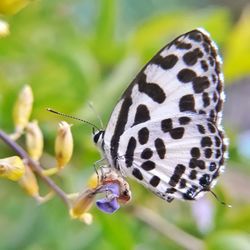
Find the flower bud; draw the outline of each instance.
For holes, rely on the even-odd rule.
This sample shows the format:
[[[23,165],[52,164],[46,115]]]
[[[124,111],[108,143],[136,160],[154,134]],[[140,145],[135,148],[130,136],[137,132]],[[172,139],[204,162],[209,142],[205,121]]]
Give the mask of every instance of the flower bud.
[[[38,161],[41,156],[43,151],[43,135],[38,125],[38,123],[37,121],[33,121],[29,123],[28,124],[26,128],[27,133],[25,134],[26,136],[26,144],[27,150],[31,158]]]
[[[96,173],[94,173],[89,179],[87,185],[88,188],[92,188],[93,189],[97,187],[98,185],[98,177]]]
[[[61,169],[62,168],[70,161],[72,155],[73,149],[73,139],[70,127],[72,126],[67,123],[68,122],[62,121],[63,122],[59,123],[59,127],[55,143],[55,151],[57,164],[57,168]]]
[[[27,166],[25,166],[25,173],[22,178],[21,178],[19,182],[20,184],[26,191],[29,195],[35,198],[40,197],[39,194],[39,188],[36,177],[32,170]]]
[[[79,219],[87,224],[90,224],[92,221],[92,215],[88,213],[89,210],[93,204],[93,203],[95,196],[95,190],[93,190],[89,189],[81,194],[74,200],[73,200],[71,208],[69,212],[72,219]]]
[[[6,178],[11,180],[16,181],[20,179],[24,174],[25,170],[25,166],[24,166],[23,162],[20,157],[16,156],[11,156],[13,157],[3,158],[5,159],[0,159],[0,177]]]
[[[0,20],[0,38],[3,37],[8,36],[10,32],[9,31],[9,27],[8,23],[2,20]]]
[[[92,224],[93,220],[93,217],[91,213],[84,213],[80,219],[82,221],[86,224],[88,225]]]
[[[30,86],[29,85],[25,85],[23,89],[21,91],[18,97],[14,106],[13,112],[13,116],[15,127],[17,133],[21,133],[28,123],[31,114],[33,102],[33,94]]]

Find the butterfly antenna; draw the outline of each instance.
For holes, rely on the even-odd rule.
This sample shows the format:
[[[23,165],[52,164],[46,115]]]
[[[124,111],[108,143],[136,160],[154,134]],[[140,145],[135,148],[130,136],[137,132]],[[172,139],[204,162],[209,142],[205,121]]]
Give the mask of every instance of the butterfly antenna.
[[[99,114],[96,110],[91,102],[88,102],[88,104],[89,108],[93,111],[99,121],[100,125],[101,125],[101,129],[104,130],[104,126],[101,118]]]
[[[233,207],[229,204],[228,204],[221,200],[220,201],[219,197],[211,190],[208,191],[215,197],[217,201],[221,203],[221,204],[230,208]]]
[[[50,108],[46,108],[48,109],[46,110],[55,114],[69,118],[80,121],[87,124],[92,126],[98,130],[99,131],[101,130],[95,125],[88,121],[75,117],[71,115],[65,114],[61,112],[56,111]]]

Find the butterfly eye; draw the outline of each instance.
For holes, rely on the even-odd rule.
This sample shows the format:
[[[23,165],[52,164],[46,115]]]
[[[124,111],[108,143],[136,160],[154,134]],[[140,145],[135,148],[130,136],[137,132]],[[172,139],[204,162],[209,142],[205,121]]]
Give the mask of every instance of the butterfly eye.
[[[97,144],[101,135],[103,134],[103,131],[98,131],[97,133],[96,131],[93,137],[94,143]]]

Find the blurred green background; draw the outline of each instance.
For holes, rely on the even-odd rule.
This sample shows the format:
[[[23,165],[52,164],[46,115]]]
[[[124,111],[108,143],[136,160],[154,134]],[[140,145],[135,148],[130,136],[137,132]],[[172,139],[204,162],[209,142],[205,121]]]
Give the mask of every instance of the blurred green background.
[[[105,215],[94,207],[90,210],[94,216],[93,224],[89,226],[69,218],[67,210],[58,197],[39,207],[16,183],[0,179],[0,249],[25,249],[29,250],[52,249],[77,249],[134,249],[138,250],[157,249],[195,249],[201,243],[205,249],[250,249],[250,120],[249,116],[250,100],[250,6],[246,5],[248,1],[208,1],[136,0],[119,1],[111,0],[39,0],[34,2],[12,17],[1,16],[10,24],[10,35],[0,40],[0,127],[7,132],[13,132],[13,125],[11,112],[16,96],[25,83],[31,84],[34,94],[35,100],[32,118],[37,119],[44,133],[46,153],[43,160],[47,166],[53,166],[54,160],[49,158],[48,154],[53,155],[54,140],[58,123],[61,118],[45,111],[47,107],[83,118],[99,125],[96,116],[87,104],[91,102],[106,124],[114,105],[125,88],[144,64],[163,46],[177,36],[197,27],[203,27],[209,31],[219,47],[223,58],[227,98],[225,106],[224,126],[230,139],[230,156],[225,174],[221,177],[215,191],[219,197],[232,205],[231,209],[220,204],[209,193],[200,201],[193,203],[177,201],[169,204],[156,197],[135,182],[130,181],[133,197],[132,202],[113,215]],[[91,128],[74,121],[73,132],[75,145],[73,158],[70,165],[54,180],[67,192],[76,192],[82,189],[93,172],[93,163],[100,158],[91,138]],[[157,223],[149,213],[144,214],[146,220],[153,220],[146,224],[135,211],[140,206],[149,208],[162,223]],[[13,154],[5,145],[0,142],[0,159]],[[186,246],[181,243],[187,234],[191,239]],[[177,240],[170,240],[168,235],[174,235]],[[43,193],[48,189],[41,183]]]

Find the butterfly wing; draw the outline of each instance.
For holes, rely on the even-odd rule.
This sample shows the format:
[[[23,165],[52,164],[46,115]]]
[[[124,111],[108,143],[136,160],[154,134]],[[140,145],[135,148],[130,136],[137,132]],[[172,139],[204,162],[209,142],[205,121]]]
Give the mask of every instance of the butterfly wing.
[[[222,104],[224,100],[223,83],[223,76],[221,72],[221,61],[218,55],[216,46],[205,31],[196,29],[177,38],[159,51],[139,73],[124,93],[113,111],[104,136],[104,152],[111,166],[119,170],[122,174],[136,179],[162,198],[169,200],[173,198],[195,199],[198,195],[209,189],[221,170],[224,163],[224,155],[226,148],[222,129],[220,125]],[[209,169],[211,163],[213,167]]]
[[[207,191],[215,184],[215,180],[218,175],[218,169],[223,165],[224,155],[223,141],[221,133],[218,129],[211,121],[205,120],[199,115],[194,116],[189,114],[185,116],[156,120],[135,126],[128,130],[121,136],[120,145],[118,152],[119,157],[118,162],[123,175],[135,178],[140,182],[159,196],[165,199],[175,198],[184,199],[195,199],[198,194],[203,195],[203,191]],[[126,148],[125,153],[123,148]]]

